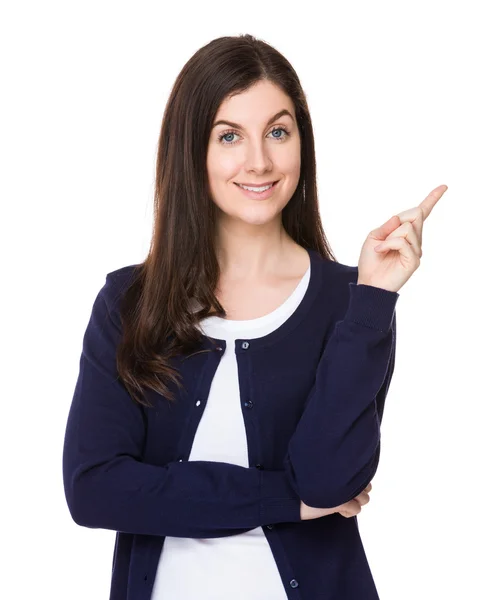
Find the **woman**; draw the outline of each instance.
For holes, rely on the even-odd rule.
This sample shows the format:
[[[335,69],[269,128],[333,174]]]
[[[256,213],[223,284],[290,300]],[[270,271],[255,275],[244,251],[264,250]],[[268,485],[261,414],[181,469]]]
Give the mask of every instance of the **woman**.
[[[296,73],[286,59],[271,46],[248,35],[215,39],[196,53],[179,74],[164,112],[157,159],[153,239],[146,261],[110,272],[94,303],[84,339],[79,374],[64,436],[63,471],[66,499],[74,521],[82,526],[116,531],[110,600],[283,599],[376,600],[378,596],[359,533],[356,516],[367,501],[380,456],[380,426],[395,361],[397,292],[420,264],[422,223],[447,187],[436,188],[420,206],[395,216],[367,236],[357,268],[338,263],[325,239],[318,207],[313,132],[307,102]]]

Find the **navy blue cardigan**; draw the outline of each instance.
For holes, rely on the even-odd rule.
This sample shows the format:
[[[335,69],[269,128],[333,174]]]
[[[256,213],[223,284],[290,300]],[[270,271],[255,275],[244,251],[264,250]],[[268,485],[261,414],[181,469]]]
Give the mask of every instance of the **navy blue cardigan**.
[[[126,266],[107,274],[105,284],[96,296],[83,340],[79,374],[67,421],[63,452],[63,477],[66,499],[73,521],[82,526],[116,531],[110,600],[149,600],[165,536],[204,538],[230,536],[263,526],[289,600],[378,600],[378,595],[359,533],[356,517],[346,518],[338,513],[311,520],[300,520],[300,498],[311,507],[329,508],[343,504],[358,495],[374,477],[379,460],[381,427],[384,405],[394,368],[396,337],[395,305],[400,293],[357,283],[358,268],[325,259],[310,248],[311,278],[301,303],[280,327],[262,338],[235,340],[241,400],[248,444],[249,468],[223,462],[187,461],[196,430],[204,410],[211,382],[225,347],[225,340],[202,336],[202,351],[173,361],[183,375],[184,390],[170,384],[177,400],[173,404],[154,392],[147,394],[155,406],[149,409],[133,401],[117,375],[115,353],[122,330],[118,304],[136,265]]]

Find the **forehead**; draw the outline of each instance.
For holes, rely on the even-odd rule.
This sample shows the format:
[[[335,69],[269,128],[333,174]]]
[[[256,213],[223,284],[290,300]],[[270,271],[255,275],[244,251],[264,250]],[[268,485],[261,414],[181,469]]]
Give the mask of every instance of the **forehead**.
[[[294,104],[289,96],[281,89],[270,82],[261,81],[247,90],[224,99],[215,116],[213,127],[217,126],[219,121],[223,121],[244,127],[268,124],[269,121],[277,120],[283,116],[294,119]]]

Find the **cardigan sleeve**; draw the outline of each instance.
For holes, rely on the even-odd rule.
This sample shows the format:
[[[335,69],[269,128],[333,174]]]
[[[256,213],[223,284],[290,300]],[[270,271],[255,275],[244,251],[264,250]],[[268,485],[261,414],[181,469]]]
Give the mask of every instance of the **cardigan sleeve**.
[[[178,537],[209,538],[229,536],[271,523],[301,521],[299,497],[292,487],[284,470],[260,470],[222,462],[203,461],[173,462],[160,466],[143,463],[142,458],[146,430],[143,407],[134,401],[118,377],[116,366],[116,348],[121,334],[118,316],[109,309],[115,297],[108,274],[105,284],[96,297],[83,339],[78,378],[68,415],[63,448],[63,481],[66,500],[73,520],[81,526],[106,529],[128,533]]]
[[[380,430],[385,400],[393,373],[395,361],[396,337],[395,307],[399,293],[372,286],[349,282],[349,302],[344,318],[336,323],[325,345],[316,372],[315,381],[296,429],[289,442],[283,464],[290,481],[304,503],[317,508],[332,508],[348,502],[364,490],[376,473],[380,454]]]

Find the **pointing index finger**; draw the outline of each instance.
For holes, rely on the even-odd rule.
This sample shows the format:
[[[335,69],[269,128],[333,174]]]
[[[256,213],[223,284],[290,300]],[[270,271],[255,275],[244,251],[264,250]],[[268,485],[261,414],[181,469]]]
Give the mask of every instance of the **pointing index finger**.
[[[419,206],[423,211],[424,214],[423,221],[427,219],[432,210],[444,193],[449,187],[443,184],[432,190],[428,196],[421,202]]]

